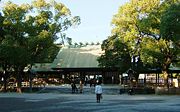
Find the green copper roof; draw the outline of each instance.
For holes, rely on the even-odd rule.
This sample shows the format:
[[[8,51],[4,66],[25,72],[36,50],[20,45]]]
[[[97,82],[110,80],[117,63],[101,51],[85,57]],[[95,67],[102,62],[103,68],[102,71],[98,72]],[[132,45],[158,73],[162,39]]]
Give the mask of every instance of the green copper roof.
[[[58,54],[52,63],[36,63],[36,64],[32,66],[32,70],[37,71],[53,71],[52,68],[85,68],[98,67],[98,63],[97,58],[98,57],[103,53],[100,45],[90,45],[83,47],[79,47],[73,48],[65,47],[61,48]]]
[[[52,64],[52,67],[54,68],[58,67],[56,68],[77,68],[94,67],[98,67],[97,57],[101,55],[102,53],[101,46],[99,45],[90,45],[92,46],[88,46],[76,48],[71,48],[65,47],[60,50],[56,58]]]
[[[36,63],[32,66],[32,70],[37,71],[52,71],[51,67],[52,63]]]

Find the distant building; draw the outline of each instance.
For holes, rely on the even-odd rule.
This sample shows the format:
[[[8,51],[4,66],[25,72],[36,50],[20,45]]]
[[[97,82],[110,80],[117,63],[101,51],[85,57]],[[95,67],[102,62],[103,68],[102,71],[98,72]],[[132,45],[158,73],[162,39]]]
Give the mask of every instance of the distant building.
[[[39,74],[38,76],[41,77],[56,77],[62,79],[67,83],[73,78],[80,80],[87,81],[94,79],[96,80],[100,80],[104,83],[113,84],[118,84],[124,82],[121,80],[125,77],[127,81],[128,73],[127,76],[123,76],[123,74],[119,74],[118,71],[122,68],[102,68],[98,66],[98,63],[97,58],[103,54],[103,52],[101,49],[101,45],[85,45],[81,46],[75,45],[77,46],[70,46],[62,47],[59,52],[58,54],[52,63],[42,63],[36,64],[32,67],[32,71],[33,71]],[[147,82],[142,80],[145,80],[150,81],[150,83],[160,84],[162,79],[159,78],[159,74],[161,73],[161,70],[155,69],[157,70],[153,69],[151,70],[139,71],[140,76],[142,76],[142,74],[150,74],[146,77],[143,75],[143,79],[139,79],[142,81],[139,82]],[[169,74],[176,73],[179,77],[180,69],[176,67],[173,67],[168,70]],[[151,78],[151,73],[154,73],[153,78]]]
[[[85,46],[69,46],[61,48],[58,54],[52,63],[47,63],[35,64],[32,69],[38,73],[41,74],[46,74],[46,75],[50,74],[54,76],[55,75],[60,78],[67,80],[74,78],[76,78],[84,81],[89,80],[95,79],[96,80],[100,80],[104,82],[102,83],[119,83],[119,75],[116,68],[113,69],[101,68],[98,66],[98,62],[97,59],[103,52],[101,49],[101,45],[87,45]]]

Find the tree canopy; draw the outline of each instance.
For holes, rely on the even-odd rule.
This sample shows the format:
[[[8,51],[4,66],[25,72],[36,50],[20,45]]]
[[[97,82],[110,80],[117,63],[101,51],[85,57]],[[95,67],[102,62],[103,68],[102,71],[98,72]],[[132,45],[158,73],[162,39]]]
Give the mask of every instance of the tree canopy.
[[[120,7],[117,13],[113,16],[112,23],[113,27],[112,31],[112,35],[116,35],[116,39],[122,43],[127,46],[128,52],[131,59],[131,64],[130,68],[131,68],[137,71],[140,68],[146,67],[151,68],[159,68],[163,71],[165,79],[167,79],[167,73],[168,69],[173,62],[179,62],[179,34],[180,30],[179,23],[180,18],[179,17],[179,7],[180,1],[178,0],[131,0],[124,5]],[[120,52],[121,56],[123,56],[123,50],[115,51],[117,50],[111,50],[112,52],[107,55],[112,55]],[[108,42],[111,43],[115,40],[112,38],[108,38]],[[111,61],[107,60],[106,64],[116,60],[113,57]],[[109,46],[106,46],[105,53],[107,53]],[[104,55],[102,55],[101,58],[105,59]],[[124,47],[119,44],[119,45],[122,49]],[[114,44],[112,48],[116,46]],[[121,59],[117,60],[121,62]],[[128,61],[130,60],[125,59]],[[102,62],[104,61],[99,61]]]
[[[30,4],[16,4],[9,1],[5,5],[2,10],[2,15],[0,18],[1,25],[0,46],[0,65],[3,66],[4,70],[11,68],[17,71],[23,71],[24,67],[30,64],[31,65],[35,63],[39,63],[52,62],[58,52],[58,47],[54,43],[57,39],[61,38],[60,35],[65,33],[63,32],[73,25],[80,25],[80,20],[79,16],[72,16],[70,11],[65,5],[61,3],[57,3],[56,1],[47,2],[46,0],[35,0]]]
[[[99,64],[100,67],[115,68],[120,68],[120,72],[124,72],[130,67],[131,63],[130,64],[131,60],[130,55],[129,56],[129,51],[127,45],[126,45],[119,40],[116,36],[110,36],[109,38],[103,41],[102,46],[102,50],[103,50],[106,52],[98,58]]]

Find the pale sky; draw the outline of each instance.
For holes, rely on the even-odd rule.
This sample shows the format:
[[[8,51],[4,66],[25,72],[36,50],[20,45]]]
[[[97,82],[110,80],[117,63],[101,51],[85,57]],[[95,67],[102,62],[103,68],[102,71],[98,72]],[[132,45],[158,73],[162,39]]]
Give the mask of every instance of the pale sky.
[[[77,42],[77,43],[81,42],[85,43],[86,42],[92,43],[90,42],[101,42],[105,39],[110,35],[111,35],[111,31],[112,27],[111,26],[111,22],[113,15],[117,13],[119,7],[129,1],[131,0],[56,0],[56,2],[60,2],[64,4],[71,10],[71,14],[74,16],[80,16],[81,20],[81,24],[78,27],[72,28],[65,32],[68,35],[66,36],[72,38],[73,42]],[[10,0],[14,3],[20,4],[21,3],[27,3],[25,2],[31,3],[32,0]],[[2,3],[7,1],[9,0],[1,0]]]

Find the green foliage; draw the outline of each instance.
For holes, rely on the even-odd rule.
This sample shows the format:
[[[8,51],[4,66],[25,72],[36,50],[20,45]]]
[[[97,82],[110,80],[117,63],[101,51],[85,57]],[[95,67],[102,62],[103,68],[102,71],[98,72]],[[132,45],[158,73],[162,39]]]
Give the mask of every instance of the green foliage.
[[[148,34],[153,35],[158,34],[154,32],[159,32],[155,30],[157,29],[153,29],[147,26],[149,26],[153,27],[152,24],[158,25],[158,20],[155,19],[154,23],[150,22],[146,22],[151,18],[149,18],[152,12],[156,11],[158,8],[160,4],[160,0],[140,0],[142,1],[135,0],[131,0],[131,1],[119,8],[118,13],[113,17],[112,22],[112,23],[114,26],[113,31],[112,29],[113,34],[118,34],[118,35],[124,43],[125,42],[128,47],[129,51],[131,57],[139,56],[141,47],[140,44],[143,38]],[[153,18],[153,17],[155,16],[150,17]],[[155,25],[154,27],[156,27]]]
[[[1,66],[5,65],[5,64],[9,65],[7,66],[11,68],[13,67],[17,68],[19,66],[26,66],[27,62],[28,64],[30,59],[28,52],[26,51],[28,50],[20,47],[10,46],[5,45],[1,45],[0,48],[0,55],[1,53],[0,58],[0,62]]]
[[[131,65],[130,62],[131,64],[130,60],[131,62],[130,56],[128,51],[128,47],[116,36],[112,36],[108,38],[109,39],[104,40],[102,46],[102,50],[103,50],[106,52],[98,58],[99,66],[101,67],[114,68],[112,67],[120,68],[121,73],[122,72],[125,72],[130,66]]]
[[[174,4],[167,9],[163,15],[161,19],[161,34],[164,39],[174,41],[172,42],[176,42],[175,43],[180,45],[180,37],[179,39],[180,35],[180,3],[176,3],[178,4]]]
[[[131,0],[130,2],[119,8],[118,12],[113,18],[112,23],[114,27],[112,31],[114,34],[118,34],[118,35],[124,43],[125,42],[128,47],[129,51],[131,57],[140,57],[139,59],[143,61],[144,65],[154,67],[159,67],[163,70],[167,70],[171,63],[179,57],[178,54],[179,49],[175,44],[175,42],[177,46],[180,42],[178,41],[179,37],[179,0],[166,0],[162,1],[158,0]],[[172,33],[176,41],[171,40],[171,41],[167,40],[167,39],[170,35],[172,38]],[[161,30],[160,32],[160,28],[161,26]]]
[[[63,4],[62,3],[58,3],[54,1],[50,2],[46,2],[45,0],[36,0],[32,2],[32,5],[26,4],[18,5],[11,2],[7,2],[7,3],[3,9],[4,20],[3,23],[3,29],[5,30],[6,34],[5,33],[5,38],[3,39],[1,44],[5,44],[23,48],[26,48],[26,51],[30,54],[29,56],[31,60],[31,63],[38,62],[43,62],[48,59],[46,58],[51,57],[49,54],[53,54],[56,50],[52,51],[52,47],[56,49],[57,49],[54,45],[54,41],[55,41],[60,37],[56,37],[58,33],[62,33],[62,31],[66,30],[74,24],[79,24],[80,20],[78,16],[71,16],[70,10]]]
[[[0,37],[0,66],[6,65],[6,67],[10,67],[20,74],[26,65],[38,62],[52,62],[58,52],[58,47],[53,43],[59,38],[56,34],[63,34],[63,32],[73,25],[78,25],[80,22],[80,18],[77,16],[72,16],[69,9],[64,5],[60,3],[54,2],[56,1],[50,2],[45,1],[47,0],[35,0],[30,4],[26,4],[18,5],[11,2],[7,2],[5,6],[3,7],[2,12],[4,17],[0,16],[0,28],[2,29]],[[8,68],[3,68],[6,69]]]
[[[169,45],[171,44],[166,41],[162,39],[161,39],[158,41],[152,38],[144,38],[142,43],[141,46],[142,46],[141,53],[141,59],[144,63],[145,64],[152,68],[162,68],[164,64],[165,61],[166,63],[166,53],[167,55],[170,51],[169,50]]]
[[[163,40],[164,39],[170,42],[171,42],[171,48],[173,48],[172,51],[174,54],[172,62],[173,65],[178,66],[179,66],[180,62],[180,58],[179,60],[180,54],[180,10],[179,12],[180,8],[180,2],[176,2],[178,3],[175,3],[168,8],[167,9],[163,15],[161,19],[161,23],[160,30]]]
[[[2,29],[4,19],[2,15],[1,14],[0,12],[0,43],[2,41],[4,36],[4,32],[3,27]]]

